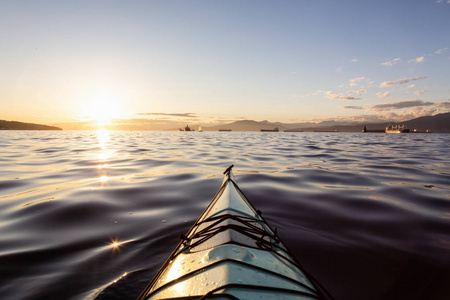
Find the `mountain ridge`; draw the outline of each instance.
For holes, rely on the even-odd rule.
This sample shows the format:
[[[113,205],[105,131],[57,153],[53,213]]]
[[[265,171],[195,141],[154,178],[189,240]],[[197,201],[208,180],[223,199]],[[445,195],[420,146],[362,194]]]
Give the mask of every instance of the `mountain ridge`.
[[[381,122],[377,123],[357,122],[354,123],[333,121],[325,121],[317,123],[289,123],[261,121],[247,120],[242,120],[231,123],[213,126],[203,126],[203,131],[216,131],[220,129],[230,129],[233,131],[259,131],[262,129],[273,129],[276,127],[281,131],[289,129],[308,131],[312,131],[316,130],[327,131],[357,132],[361,132],[365,126],[370,130],[383,130],[390,124],[394,125],[399,124],[403,124],[408,128],[412,130],[416,129],[420,132],[424,132],[427,130],[438,133],[450,133],[450,112],[448,113],[442,113],[431,116],[424,116],[401,122]]]

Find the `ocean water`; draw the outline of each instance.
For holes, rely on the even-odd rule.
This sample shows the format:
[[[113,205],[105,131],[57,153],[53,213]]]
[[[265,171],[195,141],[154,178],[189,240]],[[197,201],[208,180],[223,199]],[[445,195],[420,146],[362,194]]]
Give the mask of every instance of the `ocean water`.
[[[239,186],[272,226],[277,228],[281,238],[307,270],[337,299],[450,299],[450,134],[280,133],[238,132],[98,132],[2,131],[0,135],[0,299],[135,299],[158,270],[179,241],[178,235],[187,231],[213,197],[222,182],[222,172],[231,164],[235,164],[234,173]]]

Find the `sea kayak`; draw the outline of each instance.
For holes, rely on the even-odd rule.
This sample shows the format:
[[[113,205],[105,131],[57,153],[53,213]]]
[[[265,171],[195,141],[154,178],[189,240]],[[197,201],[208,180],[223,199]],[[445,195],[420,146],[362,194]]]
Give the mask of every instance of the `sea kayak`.
[[[232,166],[224,172],[225,178],[219,190],[208,206],[186,235],[180,234],[181,241],[159,271],[141,294],[139,299],[209,299],[213,298],[228,299],[330,299],[331,297],[302,267],[278,237],[276,229],[272,229],[263,218],[260,211],[255,208],[244,195],[237,185],[231,170]]]

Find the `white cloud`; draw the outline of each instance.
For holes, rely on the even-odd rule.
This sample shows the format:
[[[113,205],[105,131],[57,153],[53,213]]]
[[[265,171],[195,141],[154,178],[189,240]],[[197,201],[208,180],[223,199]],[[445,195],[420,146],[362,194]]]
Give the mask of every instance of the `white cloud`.
[[[386,98],[391,95],[391,92],[387,91],[384,93],[380,92],[376,94],[378,98],[382,99]]]
[[[294,94],[290,95],[290,97],[295,98],[301,98],[315,96],[319,95],[324,92],[320,90],[316,90],[318,91],[306,94],[301,94],[303,95],[298,94]]]
[[[441,54],[447,50],[449,49],[447,48],[443,48],[441,49],[440,49],[436,51],[435,50],[435,54]]]
[[[324,92],[329,99],[346,100],[361,100],[361,98],[359,98],[351,96],[345,96],[341,94],[337,94],[332,91],[328,91]]]
[[[417,86],[413,84],[409,86],[404,89],[411,89]]]
[[[450,110],[450,102],[439,102],[441,103],[437,103],[437,107],[444,109]]]
[[[326,91],[324,92],[327,97],[332,98],[336,95],[333,91]]]
[[[390,122],[400,122],[413,119],[418,117],[434,115],[438,113],[443,113],[450,112],[450,101],[437,103],[427,102],[418,102],[414,104],[418,105],[413,107],[413,103],[402,103],[403,101],[387,104],[393,106],[393,108],[387,109],[374,109],[370,106],[366,107],[356,106],[341,106],[341,108],[358,110],[359,109],[366,109],[371,114],[359,114],[354,116],[340,117],[335,117],[331,120],[342,122],[346,121],[349,122],[355,122],[376,123],[389,121]],[[393,111],[389,109],[401,109],[401,106],[410,106],[404,108],[404,110]],[[422,101],[420,100],[405,100],[408,101]],[[396,105],[395,103],[401,103]]]
[[[419,95],[423,94],[427,91],[426,90],[422,90],[420,91],[414,91],[414,94]]]
[[[396,84],[396,82],[394,81],[385,81],[384,83],[383,81],[380,85],[380,87],[390,87]]]
[[[359,59],[358,58],[354,58],[350,60],[352,61],[351,62],[355,63],[359,61]]]
[[[450,102],[443,102],[437,103],[429,102],[425,102],[421,100],[406,100],[398,102],[382,104],[377,107],[372,106],[368,108],[369,111],[373,110],[376,114],[375,116],[381,120],[390,121],[401,121],[408,120],[423,116],[427,116],[434,115],[440,113],[445,113],[450,112]],[[391,110],[401,110],[396,112]]]
[[[423,76],[421,77],[407,78],[398,80],[396,81],[386,81],[381,83],[380,86],[381,87],[391,87],[396,84],[404,84],[409,82],[412,81],[428,78],[425,76]],[[412,88],[411,86],[407,88]]]
[[[393,59],[393,60],[381,63],[381,65],[387,66],[391,66],[398,63],[400,60],[400,58],[397,58]]]
[[[352,94],[352,93],[356,94],[360,94],[367,93],[367,90],[365,89],[361,89],[359,90],[352,90],[345,92],[348,94]]]
[[[357,77],[349,80],[349,85],[352,86],[356,86],[357,84],[358,83],[366,78],[364,77]]]
[[[425,61],[425,57],[423,56],[419,57],[418,57],[414,59],[412,59],[409,61],[407,62],[410,63],[421,63]]]

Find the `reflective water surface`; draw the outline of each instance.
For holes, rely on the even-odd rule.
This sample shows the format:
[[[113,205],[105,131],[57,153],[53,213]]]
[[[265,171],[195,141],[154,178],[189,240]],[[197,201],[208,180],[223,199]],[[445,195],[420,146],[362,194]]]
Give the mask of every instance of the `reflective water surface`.
[[[233,163],[237,183],[273,227],[277,227],[281,238],[307,270],[323,284],[336,299],[448,299],[450,290],[450,134],[283,133],[217,132],[73,132],[1,131],[0,136],[0,275],[0,293],[2,299],[135,299],[178,243],[178,235],[187,231],[212,198],[220,186],[224,169]]]

